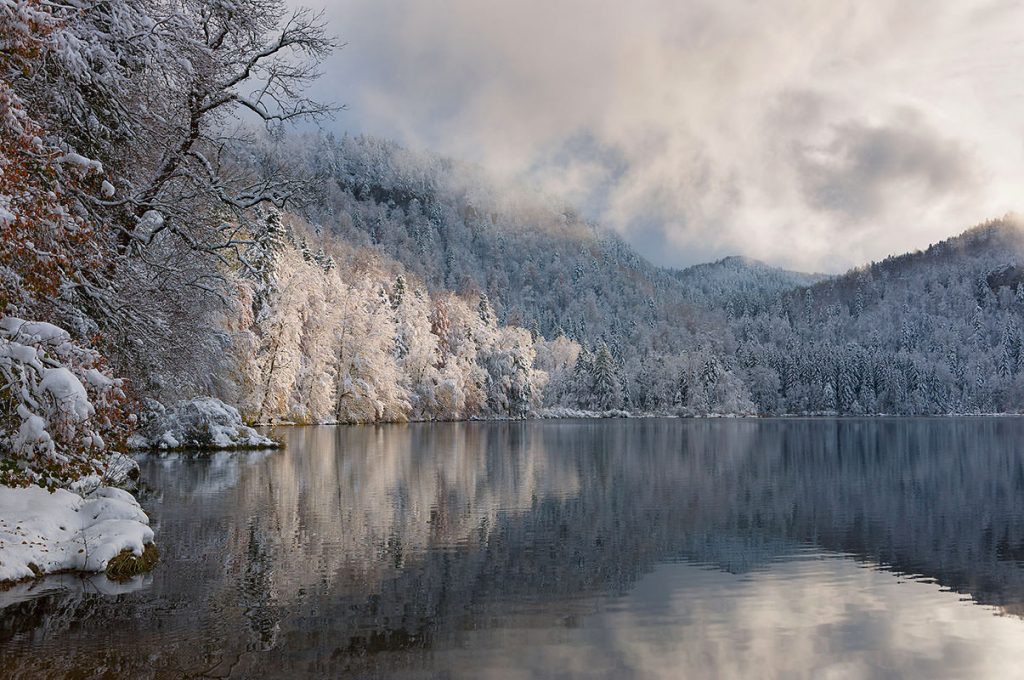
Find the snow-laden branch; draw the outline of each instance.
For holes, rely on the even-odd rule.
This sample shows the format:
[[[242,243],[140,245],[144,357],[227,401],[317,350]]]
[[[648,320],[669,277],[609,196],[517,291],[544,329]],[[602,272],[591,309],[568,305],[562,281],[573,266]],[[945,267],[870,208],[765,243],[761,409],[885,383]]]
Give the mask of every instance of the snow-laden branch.
[[[5,466],[0,473],[0,482],[8,484],[27,482],[61,486],[88,475],[102,475],[112,438],[124,436],[121,405],[125,398],[122,383],[105,372],[97,352],[74,343],[67,331],[48,323],[27,321],[11,316],[0,317],[0,448],[5,452]]]

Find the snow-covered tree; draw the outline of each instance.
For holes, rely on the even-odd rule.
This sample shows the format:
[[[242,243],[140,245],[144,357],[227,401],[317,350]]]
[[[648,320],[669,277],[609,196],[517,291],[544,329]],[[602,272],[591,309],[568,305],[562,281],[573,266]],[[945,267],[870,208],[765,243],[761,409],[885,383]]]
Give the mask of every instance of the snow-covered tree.
[[[431,332],[431,310],[426,294],[419,290],[406,291],[401,297],[392,294],[395,324],[394,345],[395,357],[402,372],[404,385],[412,404],[412,417],[423,419],[436,412],[435,393],[439,377],[437,372],[438,356],[438,337]],[[396,287],[398,282],[404,284],[404,279],[399,277]]]
[[[535,346],[536,356],[535,365],[537,369],[546,372],[549,378],[544,394],[544,403],[548,405],[565,404],[573,388],[572,384],[576,363],[582,350],[581,346],[576,342],[567,338],[563,334],[552,340],[545,340],[541,337],[535,340]]]
[[[127,412],[122,382],[109,374],[98,352],[74,343],[66,331],[49,323],[26,321],[13,316],[0,317],[0,451],[0,484],[12,485],[33,484],[50,487],[67,486],[91,475],[101,479],[106,475],[109,455],[122,447],[132,421]]]
[[[621,382],[619,378],[617,367],[608,346],[602,342],[594,356],[593,364],[590,369],[590,402],[589,406],[595,410],[604,411],[619,409],[623,406],[623,398]]]
[[[533,368],[535,353],[531,334],[522,328],[503,327],[498,329],[493,338],[493,342],[481,350],[482,362],[487,374],[486,383],[487,405],[492,414],[513,418],[525,418],[538,403],[547,380],[546,374]]]
[[[336,362],[335,420],[342,422],[361,422],[406,421],[409,416],[410,406],[407,393],[402,384],[401,374],[393,350],[394,328],[390,305],[380,283],[369,278],[365,278],[349,290],[341,306],[335,346]]]

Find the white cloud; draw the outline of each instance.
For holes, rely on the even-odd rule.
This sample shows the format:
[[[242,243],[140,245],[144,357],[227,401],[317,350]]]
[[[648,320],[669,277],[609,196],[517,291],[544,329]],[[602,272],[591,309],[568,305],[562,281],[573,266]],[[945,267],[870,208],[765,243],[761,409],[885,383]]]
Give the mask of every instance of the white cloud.
[[[386,135],[482,164],[501,174],[530,175],[577,201],[660,263],[679,264],[736,252],[792,266],[835,269],[923,245],[1014,208],[1024,175],[1024,88],[1016,74],[1024,49],[1016,33],[1024,23],[1024,3],[879,0],[873,2],[797,0],[775,2],[536,0],[342,0],[327,7],[336,31],[349,44],[333,61],[321,88],[351,108],[338,122],[347,129]]]

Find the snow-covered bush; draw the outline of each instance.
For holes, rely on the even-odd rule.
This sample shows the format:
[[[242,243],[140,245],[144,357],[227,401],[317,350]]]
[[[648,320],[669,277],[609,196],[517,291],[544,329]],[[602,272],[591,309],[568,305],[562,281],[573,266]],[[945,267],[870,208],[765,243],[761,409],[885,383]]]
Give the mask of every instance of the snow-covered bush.
[[[280,444],[245,425],[237,409],[215,398],[203,397],[181,402],[166,408],[151,399],[147,404],[149,412],[145,415],[138,431],[129,442],[132,448],[143,449],[193,449],[274,448]]]
[[[76,344],[65,330],[48,323],[28,321],[12,316],[0,317],[0,451],[0,484],[16,486],[33,483],[48,487],[67,486],[84,477],[95,475],[106,478],[110,452],[123,442],[132,419],[126,412],[122,383],[108,374],[97,351]]]

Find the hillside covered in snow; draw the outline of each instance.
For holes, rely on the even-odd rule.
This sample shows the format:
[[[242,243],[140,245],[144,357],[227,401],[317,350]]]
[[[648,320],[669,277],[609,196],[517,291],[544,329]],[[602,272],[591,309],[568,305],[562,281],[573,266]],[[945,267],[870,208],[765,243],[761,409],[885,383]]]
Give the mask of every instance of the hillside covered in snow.
[[[743,316],[765,308],[784,294],[795,289],[813,285],[830,277],[822,274],[798,272],[770,266],[757,260],[740,256],[730,256],[714,262],[695,265],[675,272],[675,277],[682,283],[684,297],[697,306],[724,311],[729,317]]]
[[[1020,412],[1024,403],[1024,274],[1020,268],[1024,258],[1024,227],[1018,217],[1009,216],[977,227],[921,251],[888,258],[808,287],[784,293],[768,309],[732,320],[731,331],[739,344],[736,357],[760,410],[771,413],[869,413],[926,414]]]

